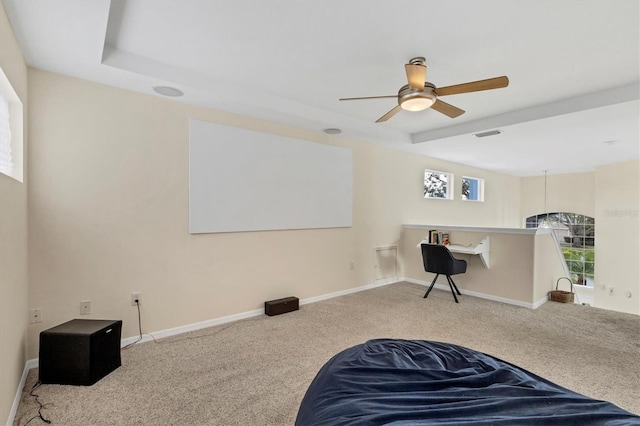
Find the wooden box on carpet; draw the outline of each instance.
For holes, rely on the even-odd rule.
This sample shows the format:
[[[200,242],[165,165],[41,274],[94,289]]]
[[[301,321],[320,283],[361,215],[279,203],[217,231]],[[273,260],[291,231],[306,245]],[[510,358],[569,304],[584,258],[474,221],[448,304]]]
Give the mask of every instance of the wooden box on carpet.
[[[297,310],[299,309],[299,299],[296,297],[285,297],[287,298],[278,299],[265,302],[265,314],[270,316],[277,315]]]

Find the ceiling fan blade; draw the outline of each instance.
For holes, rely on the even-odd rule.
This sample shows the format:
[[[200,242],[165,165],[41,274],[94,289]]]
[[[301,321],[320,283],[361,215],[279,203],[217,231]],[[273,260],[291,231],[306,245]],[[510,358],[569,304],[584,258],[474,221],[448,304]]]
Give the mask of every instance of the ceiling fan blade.
[[[439,112],[452,118],[458,117],[459,116],[466,112],[465,111],[456,107],[452,105],[437,99],[431,108]]]
[[[397,98],[398,95],[386,95],[384,96],[379,96],[361,97],[341,98],[340,97],[339,101],[356,100],[374,99],[389,98]]]
[[[384,115],[377,120],[376,119],[376,123],[378,123],[386,121],[392,117],[398,112],[401,110],[401,106],[399,105],[398,105],[392,109]]]
[[[466,93],[470,92],[481,91],[499,88],[507,87],[509,83],[508,77],[504,76],[483,80],[438,88],[434,90],[437,96],[441,96]]]
[[[409,87],[416,90],[424,90],[424,86],[426,77],[426,66],[419,64],[405,64],[405,69],[407,77]]]

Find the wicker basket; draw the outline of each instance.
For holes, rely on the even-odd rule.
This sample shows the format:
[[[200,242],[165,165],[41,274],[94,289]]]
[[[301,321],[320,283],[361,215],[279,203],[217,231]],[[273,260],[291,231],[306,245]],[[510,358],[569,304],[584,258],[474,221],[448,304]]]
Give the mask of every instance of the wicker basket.
[[[549,292],[549,296],[550,300],[563,303],[573,303],[574,301],[573,283],[568,277],[562,277],[557,280],[556,285],[556,289]],[[558,290],[558,286],[559,282],[564,279],[568,280],[570,284],[571,291]]]

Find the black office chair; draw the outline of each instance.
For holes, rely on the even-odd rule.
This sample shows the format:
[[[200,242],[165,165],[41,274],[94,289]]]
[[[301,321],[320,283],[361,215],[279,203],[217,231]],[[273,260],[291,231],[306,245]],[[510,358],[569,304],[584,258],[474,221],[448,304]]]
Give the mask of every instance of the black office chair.
[[[456,294],[461,295],[456,285],[450,275],[460,274],[466,272],[467,265],[467,261],[454,258],[446,246],[434,244],[421,244],[424,268],[426,272],[437,273],[423,298],[427,298],[440,274],[446,275],[450,288],[456,303],[459,303]]]

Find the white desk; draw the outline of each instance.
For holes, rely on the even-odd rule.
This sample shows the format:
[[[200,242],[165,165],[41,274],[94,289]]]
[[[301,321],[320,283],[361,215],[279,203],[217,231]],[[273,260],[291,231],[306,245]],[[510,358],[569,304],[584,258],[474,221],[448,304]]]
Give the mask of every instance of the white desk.
[[[476,247],[470,246],[470,247],[459,245],[451,244],[446,246],[450,252],[457,253],[475,255],[479,255],[482,262],[484,266],[488,269],[490,268],[490,237],[486,236]],[[426,239],[418,243],[417,247],[420,248],[420,245],[424,243],[430,243]]]

